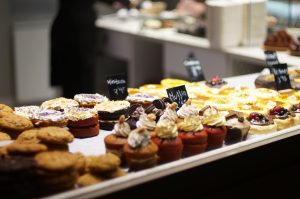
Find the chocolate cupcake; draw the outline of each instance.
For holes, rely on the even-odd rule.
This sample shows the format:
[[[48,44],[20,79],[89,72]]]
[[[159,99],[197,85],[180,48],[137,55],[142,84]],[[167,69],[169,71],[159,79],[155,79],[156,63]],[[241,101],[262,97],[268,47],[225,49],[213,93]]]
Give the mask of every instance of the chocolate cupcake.
[[[142,105],[138,104],[132,104],[129,109],[128,114],[129,114],[129,118],[128,118],[127,122],[132,130],[137,128],[136,124],[139,119],[141,115],[145,113],[145,111]]]
[[[225,138],[225,144],[228,145],[233,144],[238,142],[243,141],[247,139],[248,133],[250,129],[250,125],[249,121],[245,120],[243,114],[243,113],[232,111],[226,116],[226,118],[227,134]]]

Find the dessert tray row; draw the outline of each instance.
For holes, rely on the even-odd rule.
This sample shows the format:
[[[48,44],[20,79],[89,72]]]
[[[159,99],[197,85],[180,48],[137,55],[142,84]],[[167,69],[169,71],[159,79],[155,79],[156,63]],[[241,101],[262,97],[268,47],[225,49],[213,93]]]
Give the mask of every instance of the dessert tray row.
[[[58,98],[46,101],[39,106],[10,107],[4,104],[0,104],[0,141],[0,162],[1,184],[0,189],[3,194],[8,196],[37,197],[70,198],[91,197],[101,196],[119,190],[178,172],[295,135],[299,133],[300,113],[300,94],[294,90],[282,92],[264,88],[253,89],[243,86],[233,87],[220,77],[216,76],[209,81],[192,83],[175,79],[163,79],[160,84],[145,85],[138,88],[128,88],[129,95],[125,100],[111,101],[106,97],[98,94],[75,94],[74,99]],[[182,85],[185,85],[189,96],[188,100],[180,107],[166,96],[165,89]],[[21,186],[26,187],[21,191],[15,191]],[[28,178],[33,180],[28,182]]]

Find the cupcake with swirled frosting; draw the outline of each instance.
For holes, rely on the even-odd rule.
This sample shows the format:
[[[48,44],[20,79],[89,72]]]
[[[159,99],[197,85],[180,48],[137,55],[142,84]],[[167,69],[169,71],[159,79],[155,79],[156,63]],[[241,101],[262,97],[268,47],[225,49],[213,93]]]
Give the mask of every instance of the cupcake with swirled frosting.
[[[170,120],[176,122],[178,118],[176,110],[177,106],[177,103],[173,102],[173,103],[168,105],[168,106],[161,117],[160,118],[159,120]]]
[[[186,117],[183,122],[182,122],[178,124],[179,132],[179,137],[180,137],[182,141],[184,146],[183,151],[183,156],[186,156],[184,157],[195,155],[204,152],[207,146],[207,135],[206,131],[203,130],[203,128],[200,117],[192,115],[193,116]]]
[[[196,107],[195,106],[191,104],[191,99],[190,99],[181,107],[180,107],[178,111],[177,110],[178,119],[179,117],[178,122],[182,122],[184,118],[191,116],[196,116],[198,115],[198,111]]]
[[[218,111],[218,109],[212,106],[206,106],[200,111],[200,115],[202,115],[202,121],[204,128],[208,135],[208,149],[214,149],[222,147],[227,132],[225,115],[221,112]]]
[[[177,126],[174,121],[166,120],[162,120],[157,123],[155,130],[156,136],[152,138],[152,141],[157,145],[159,149],[158,153],[159,159],[159,163],[164,163],[180,159],[182,155],[183,147],[182,141],[181,140],[178,136],[178,131]]]
[[[155,135],[155,132],[154,132],[156,125],[156,116],[153,114],[148,114],[148,115],[144,113],[145,114],[142,114],[136,124],[137,128],[144,128],[150,132],[151,137]]]
[[[123,163],[125,162],[125,158],[123,150],[124,145],[127,143],[127,139],[131,130],[129,125],[125,120],[125,116],[123,115],[121,116],[120,117],[118,123],[117,123],[114,125],[113,134],[107,135],[104,139],[105,146],[106,148],[106,152],[110,152],[120,157]]]
[[[158,157],[157,158],[158,146],[152,141],[151,141],[149,133],[146,129],[142,128],[138,128],[130,132],[129,136],[126,143],[123,148],[127,164],[130,170],[140,170],[152,167],[156,165]]]

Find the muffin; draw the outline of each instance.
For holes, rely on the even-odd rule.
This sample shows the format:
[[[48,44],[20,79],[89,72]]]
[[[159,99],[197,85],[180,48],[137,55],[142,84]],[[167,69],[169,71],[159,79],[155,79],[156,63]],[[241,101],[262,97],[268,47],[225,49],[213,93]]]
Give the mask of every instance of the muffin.
[[[129,109],[128,114],[129,114],[129,118],[128,118],[127,122],[132,130],[137,128],[136,124],[142,114],[145,114],[145,111],[142,105],[138,104],[132,104]]]
[[[159,148],[158,153],[159,159],[159,163],[164,163],[169,162],[180,159],[182,155],[183,149],[183,145],[181,140],[178,136],[178,130],[176,125],[175,122],[167,120],[162,120],[157,123],[157,125],[155,129],[156,136],[152,138],[152,140],[158,147]]]
[[[92,108],[97,104],[99,104],[103,102],[108,101],[108,98],[104,96],[97,93],[95,94],[86,94],[80,93],[82,94],[77,94],[74,96],[74,100],[78,102],[80,107]]]
[[[227,133],[226,122],[225,115],[217,110],[217,108],[211,106],[207,106],[200,111],[201,115],[203,116],[202,121],[204,128],[208,135],[208,149],[214,149],[219,148],[223,146],[223,143]]]
[[[130,133],[127,142],[124,146],[124,148],[123,148],[126,160],[128,166],[131,171],[135,171],[153,167],[157,164],[157,158],[158,146],[150,139],[150,135],[148,131],[142,128],[137,128]]]
[[[99,128],[98,115],[96,110],[87,108],[79,107],[72,107],[74,108],[69,108],[65,109],[65,113],[68,119],[68,121],[67,128],[68,126],[70,132],[77,138],[86,138],[96,136],[99,134]]]
[[[278,131],[287,128],[292,127],[294,124],[294,114],[283,107],[279,106],[275,106],[275,107],[269,110],[269,116],[272,118],[276,125]]]
[[[143,128],[150,132],[151,137],[155,135],[155,132],[154,132],[156,125],[156,116],[153,114],[142,114],[136,124],[137,128]]]
[[[129,124],[125,122],[125,116],[124,115],[120,116],[118,123],[116,123],[114,127],[113,134],[108,135],[104,138],[104,142],[106,149],[107,154],[109,152],[114,154],[121,158],[122,162],[124,162],[125,158],[123,150],[124,145],[127,143],[127,139],[129,134],[131,130]]]
[[[225,144],[228,145],[243,141],[247,139],[248,133],[250,129],[250,122],[246,120],[245,119],[242,113],[238,112],[231,111],[226,117],[227,134],[225,138]]]
[[[207,132],[203,130],[203,127],[199,116],[189,116],[184,119],[184,121],[178,124],[179,132],[179,137],[182,141],[183,145],[183,156],[186,157],[194,155],[199,154],[205,151],[207,147],[207,143],[208,137]]]
[[[274,123],[273,119],[264,115],[260,113],[254,112],[253,112],[246,118],[250,123],[251,124],[250,127],[249,134],[266,134],[274,132],[277,130],[277,126],[276,123]]]

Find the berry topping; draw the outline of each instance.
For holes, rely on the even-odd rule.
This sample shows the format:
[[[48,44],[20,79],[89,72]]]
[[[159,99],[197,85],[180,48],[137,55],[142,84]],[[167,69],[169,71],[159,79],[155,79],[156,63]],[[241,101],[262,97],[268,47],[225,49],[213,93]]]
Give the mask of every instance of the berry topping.
[[[206,82],[206,84],[208,84],[212,86],[221,85],[226,84],[226,83],[219,75],[215,75],[217,76],[214,76],[211,80]]]
[[[275,115],[282,116],[286,114],[287,112],[288,114],[288,110],[280,106],[275,106],[274,108],[269,111],[270,116],[271,115]]]
[[[255,112],[252,112],[247,119],[252,123],[268,123],[268,120],[263,114]]]

